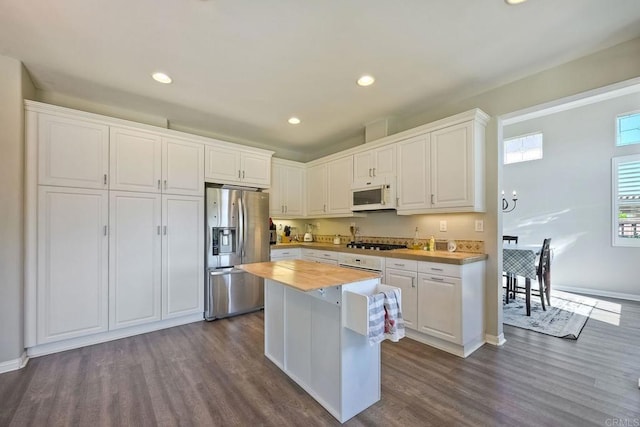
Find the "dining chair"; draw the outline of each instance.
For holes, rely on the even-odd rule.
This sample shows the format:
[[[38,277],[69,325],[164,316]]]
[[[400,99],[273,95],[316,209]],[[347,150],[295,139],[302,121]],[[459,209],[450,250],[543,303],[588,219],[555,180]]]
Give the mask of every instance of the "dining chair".
[[[539,296],[541,301],[542,309],[546,311],[545,299],[550,306],[550,246],[551,238],[545,238],[539,254],[536,273],[538,284],[538,289],[534,296]],[[530,316],[531,308],[531,297],[532,293],[530,279],[526,278],[524,287],[520,287],[515,283],[513,288],[515,293],[525,293],[526,309],[527,316]]]
[[[517,286],[517,277],[516,275],[503,272],[503,277],[506,278],[505,285],[505,303],[509,303],[509,294],[511,294],[511,298],[515,298],[514,286]],[[508,235],[503,235],[503,242],[507,242],[507,244],[515,243],[517,246],[518,242],[518,236]]]

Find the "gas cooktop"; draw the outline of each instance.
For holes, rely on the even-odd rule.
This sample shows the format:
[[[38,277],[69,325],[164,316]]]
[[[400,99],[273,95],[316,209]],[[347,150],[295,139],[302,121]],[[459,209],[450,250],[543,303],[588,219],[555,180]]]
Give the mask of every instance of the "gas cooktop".
[[[386,244],[376,243],[359,243],[351,242],[347,244],[347,248],[367,249],[372,250],[386,250],[403,249],[407,247],[403,245]]]

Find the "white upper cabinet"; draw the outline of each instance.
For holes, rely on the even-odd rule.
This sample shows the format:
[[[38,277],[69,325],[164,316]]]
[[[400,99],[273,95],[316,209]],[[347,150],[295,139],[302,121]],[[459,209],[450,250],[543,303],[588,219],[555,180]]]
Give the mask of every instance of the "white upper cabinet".
[[[148,132],[126,128],[110,127],[110,190],[136,191],[161,193],[162,165],[162,144],[160,135]]]
[[[162,139],[162,182],[163,193],[172,194],[178,194],[200,196],[204,196],[204,148],[203,144],[175,138],[165,138]]]
[[[359,153],[354,154],[353,168],[353,180],[354,184],[365,183],[376,177],[396,176],[396,144],[390,144],[378,148]]]
[[[316,216],[330,216],[335,217],[354,216],[350,209],[351,185],[353,177],[353,155],[310,166],[307,170],[307,216],[311,217]]]
[[[309,167],[307,171],[307,214],[310,216],[323,215],[327,214],[327,164],[323,163]]]
[[[294,217],[300,217],[304,215],[304,194],[305,182],[304,165],[273,159],[272,163],[271,186],[269,191],[270,197],[270,215],[277,218]]]
[[[109,161],[109,130],[108,126],[88,121],[44,114],[38,114],[38,137],[39,163],[38,184],[43,185],[48,185],[87,188],[106,189],[108,185]]]
[[[351,214],[350,206],[351,190],[351,183],[353,175],[353,157],[349,156],[344,158],[329,162],[327,166],[327,191],[328,189],[327,203],[328,207],[327,212],[330,214]]]
[[[484,130],[486,115],[478,110],[473,110],[478,118],[474,120],[467,120],[398,142],[397,166],[398,174],[398,214],[414,214],[444,212],[483,212],[485,208],[484,199]]]
[[[399,214],[404,210],[424,209],[430,207],[430,178],[429,167],[430,161],[429,138],[429,134],[421,135],[399,142],[397,146],[398,164],[397,194],[398,200],[397,210]]]
[[[473,122],[469,122],[431,132],[431,187],[433,196],[432,208],[453,208],[466,207],[471,208],[483,206],[483,203],[476,203],[476,197],[474,185],[479,185],[482,178],[475,176],[475,169],[478,167],[475,162],[476,152],[479,148],[474,140],[473,129]]]
[[[205,167],[205,180],[209,182],[225,184],[236,184],[261,188],[269,188],[271,179],[271,155],[259,152],[242,151],[237,148],[232,148],[224,146],[207,145],[205,151],[206,162]]]

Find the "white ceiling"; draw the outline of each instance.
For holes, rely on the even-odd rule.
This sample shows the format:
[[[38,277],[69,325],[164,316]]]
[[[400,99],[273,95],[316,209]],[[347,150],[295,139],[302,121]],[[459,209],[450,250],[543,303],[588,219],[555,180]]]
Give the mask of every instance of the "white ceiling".
[[[430,109],[449,97],[465,97],[640,36],[640,0],[531,0],[519,6],[507,6],[503,0],[153,0],[0,0],[0,54],[24,61],[38,89],[167,118],[173,124],[239,140],[246,140],[308,156],[330,145],[362,135],[364,124],[384,117],[405,115]],[[154,82],[149,75],[157,70],[166,71],[175,81],[169,86]],[[378,81],[369,88],[358,87],[354,81],[365,72],[374,75]],[[295,127],[286,122],[294,114],[303,122]]]

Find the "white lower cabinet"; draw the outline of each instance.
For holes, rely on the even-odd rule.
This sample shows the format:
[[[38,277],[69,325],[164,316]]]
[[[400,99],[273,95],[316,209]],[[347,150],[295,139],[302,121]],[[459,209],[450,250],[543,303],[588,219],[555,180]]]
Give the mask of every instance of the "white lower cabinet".
[[[386,268],[385,275],[385,279],[384,284],[397,287],[401,289],[402,300],[401,305],[402,314],[404,322],[406,328],[417,329],[418,294],[417,281],[417,271],[409,271],[392,268]]]
[[[203,255],[204,241],[204,201],[202,197],[197,197],[170,195],[163,195],[162,200],[163,209],[162,280],[162,318],[164,319],[203,312],[204,296],[203,284],[204,280],[204,259]]]
[[[461,333],[461,279],[420,273],[418,277],[418,308],[418,331],[458,344],[462,344]]]
[[[109,295],[109,329],[117,329],[160,320],[161,292],[161,248],[162,244],[161,225],[162,221],[161,208],[161,198],[160,194],[128,192],[110,192]]]
[[[294,259],[301,259],[301,248],[292,248],[290,249],[270,249],[270,260],[273,261],[285,260]]]
[[[108,326],[108,191],[102,190],[40,186],[38,190],[38,223],[37,326],[37,343],[48,343],[106,331]]]

